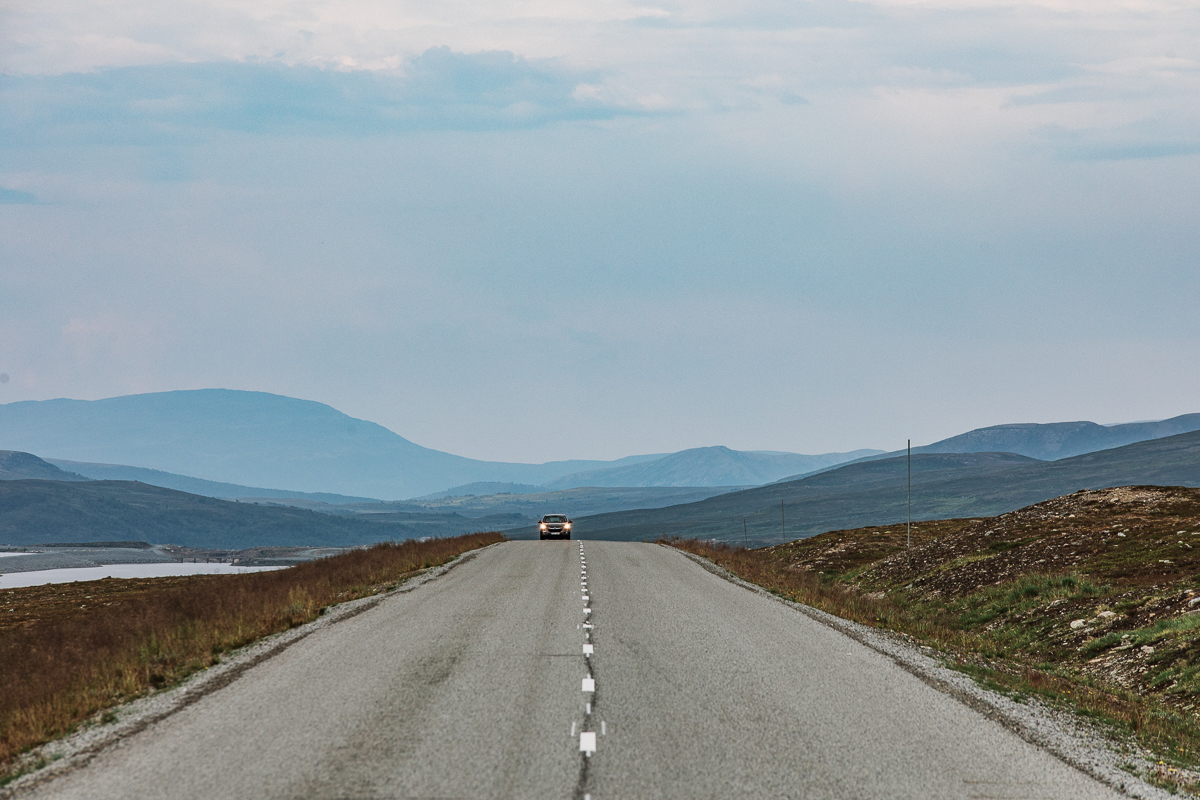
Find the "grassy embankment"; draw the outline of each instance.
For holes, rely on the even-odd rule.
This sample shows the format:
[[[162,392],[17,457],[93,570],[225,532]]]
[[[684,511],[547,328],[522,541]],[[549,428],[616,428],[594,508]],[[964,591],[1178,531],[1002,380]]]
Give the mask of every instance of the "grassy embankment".
[[[71,731],[108,708],[152,690],[167,687],[217,662],[223,653],[316,619],[327,606],[388,590],[425,569],[444,564],[463,553],[502,540],[500,533],[479,533],[443,539],[382,544],[281,570],[237,575],[211,575],[131,580],[116,579],[0,590],[0,784],[13,775],[17,757],[29,749]]]
[[[1195,770],[1200,759],[1200,489],[1129,487],[1076,493],[993,518],[927,521],[914,526],[912,548],[906,547],[905,525],[838,531],[756,551],[698,540],[662,540],[667,544],[698,554],[777,594],[863,624],[904,633],[947,654],[956,666],[986,685],[1017,696],[1037,696],[1114,725],[1133,736],[1162,759],[1158,771],[1144,777],[1172,788],[1197,789],[1178,769]]]

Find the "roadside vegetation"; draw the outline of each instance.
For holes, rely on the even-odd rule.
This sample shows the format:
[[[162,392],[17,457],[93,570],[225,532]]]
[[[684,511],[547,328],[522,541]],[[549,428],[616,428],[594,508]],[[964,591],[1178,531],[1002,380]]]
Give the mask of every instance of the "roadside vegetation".
[[[1200,490],[1168,487],[1125,487],[1096,491],[1082,491],[996,517],[923,522],[913,526],[911,548],[907,546],[905,525],[838,531],[754,551],[709,541],[665,539],[661,542],[701,556],[778,595],[857,622],[903,634],[942,652],[953,665],[989,687],[1019,698],[1034,696],[1102,721],[1133,737],[1160,758],[1157,771],[1143,777],[1174,790],[1197,792],[1196,770],[1200,765]]]
[[[148,579],[116,579],[0,590],[0,782],[12,777],[19,754],[71,731],[111,707],[144,694],[173,685],[220,660],[221,655],[267,636],[314,620],[330,605],[387,591],[426,569],[447,563],[463,553],[503,540],[499,533],[478,533],[450,538],[380,544],[276,571],[229,575],[209,575]]]

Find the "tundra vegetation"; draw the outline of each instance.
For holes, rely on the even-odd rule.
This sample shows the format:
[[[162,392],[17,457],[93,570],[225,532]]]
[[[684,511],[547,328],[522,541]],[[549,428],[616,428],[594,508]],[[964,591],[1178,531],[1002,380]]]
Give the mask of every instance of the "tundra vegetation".
[[[704,557],[781,596],[857,622],[903,634],[940,651],[955,666],[990,687],[1019,698],[1037,697],[1102,721],[1135,738],[1159,758],[1157,771],[1144,777],[1175,790],[1195,791],[1200,755],[1200,489],[1134,486],[1074,493],[995,517],[931,521],[914,524],[909,548],[905,524],[836,531],[775,546],[752,550],[711,541],[666,539],[661,542]]]
[[[231,575],[209,575],[148,579],[115,579],[0,590],[0,783],[17,775],[20,754],[89,722],[104,723],[115,719],[107,708],[174,684],[220,660],[223,654],[264,637],[314,620],[327,606],[390,590],[421,571],[449,562],[467,551],[503,540],[499,533],[477,533],[450,538],[380,544],[276,571]]]

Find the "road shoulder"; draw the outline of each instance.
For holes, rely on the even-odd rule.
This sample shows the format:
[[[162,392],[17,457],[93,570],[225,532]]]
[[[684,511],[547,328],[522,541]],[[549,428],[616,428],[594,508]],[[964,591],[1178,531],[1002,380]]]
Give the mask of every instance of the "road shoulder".
[[[1178,796],[1150,784],[1130,772],[1125,766],[1144,773],[1152,771],[1154,758],[1131,742],[1118,742],[1096,725],[1033,699],[1017,700],[981,687],[966,674],[948,667],[944,658],[931,648],[919,645],[907,637],[875,629],[781,597],[744,580],[718,565],[692,553],[660,545],[693,561],[703,569],[734,584],[787,606],[888,657],[903,669],[933,688],[951,696],[978,712],[1006,727],[1021,738],[1110,787],[1131,797],[1159,800]]]
[[[451,561],[415,576],[394,589],[329,607],[319,618],[290,630],[270,635],[225,656],[220,663],[193,675],[178,685],[107,710],[104,714],[83,724],[78,731],[37,748],[23,755],[20,762],[26,772],[0,789],[0,800],[12,797],[85,766],[103,751],[165,719],[232,683],[252,668],[279,654],[314,633],[367,611],[396,595],[411,592],[435,580],[502,542],[465,553]]]

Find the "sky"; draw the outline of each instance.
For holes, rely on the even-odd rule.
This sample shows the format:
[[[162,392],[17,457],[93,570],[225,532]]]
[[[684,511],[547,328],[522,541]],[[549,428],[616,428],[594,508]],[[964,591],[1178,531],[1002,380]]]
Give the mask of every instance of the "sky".
[[[710,445],[812,453],[923,444],[982,426],[1011,422],[1134,421],[1200,411],[1200,6],[1191,0],[695,0],[496,0],[171,0],[0,0],[0,402],[216,387],[264,391],[321,401],[434,449],[495,461],[608,458]]]

